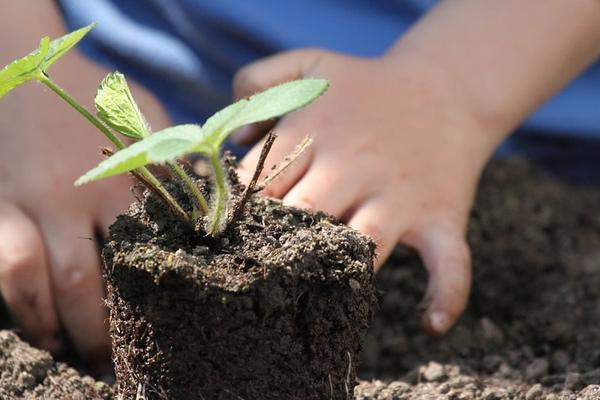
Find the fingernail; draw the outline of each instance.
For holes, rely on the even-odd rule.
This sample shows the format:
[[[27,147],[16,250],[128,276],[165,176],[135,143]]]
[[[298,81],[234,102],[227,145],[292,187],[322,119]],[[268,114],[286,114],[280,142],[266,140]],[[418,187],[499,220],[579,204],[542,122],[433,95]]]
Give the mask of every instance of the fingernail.
[[[240,145],[247,141],[249,135],[251,131],[251,127],[252,126],[249,125],[239,128],[232,133],[229,138],[230,142],[237,145]]]
[[[436,333],[441,334],[445,333],[449,329],[450,325],[450,319],[447,314],[442,312],[437,311],[430,314],[429,318],[429,322],[430,326]]]

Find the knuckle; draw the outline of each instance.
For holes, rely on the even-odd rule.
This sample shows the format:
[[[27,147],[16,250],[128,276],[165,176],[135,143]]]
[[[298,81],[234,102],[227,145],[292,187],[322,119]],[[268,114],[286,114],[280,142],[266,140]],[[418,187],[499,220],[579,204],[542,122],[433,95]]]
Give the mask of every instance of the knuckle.
[[[315,210],[316,205],[314,199],[311,198],[306,196],[301,196],[297,198],[292,202],[292,206],[306,210]]]
[[[235,75],[233,79],[233,85],[234,91],[236,95],[246,95],[252,92],[252,88],[257,86],[254,72],[253,64],[241,68]]]
[[[300,49],[296,50],[296,51],[298,55],[307,56],[313,58],[320,58],[326,52],[322,49],[317,47],[308,47],[306,48]]]
[[[446,257],[448,257],[446,261],[449,264],[463,271],[463,272],[467,272],[470,268],[471,256],[469,247],[464,240],[459,240],[454,246],[453,251]]]
[[[35,268],[41,261],[38,256],[39,252],[25,240],[15,238],[10,245],[4,245],[0,251],[0,277],[7,282],[19,282],[30,278]]]
[[[358,231],[372,238],[377,246],[377,254],[381,253],[381,250],[387,248],[388,243],[384,236],[382,228],[378,224],[371,222],[367,222],[355,227]]]
[[[90,284],[93,280],[93,277],[90,273],[91,270],[76,262],[68,261],[54,268],[56,276],[54,277],[56,293],[58,297],[76,297],[80,295],[85,295],[90,289]]]

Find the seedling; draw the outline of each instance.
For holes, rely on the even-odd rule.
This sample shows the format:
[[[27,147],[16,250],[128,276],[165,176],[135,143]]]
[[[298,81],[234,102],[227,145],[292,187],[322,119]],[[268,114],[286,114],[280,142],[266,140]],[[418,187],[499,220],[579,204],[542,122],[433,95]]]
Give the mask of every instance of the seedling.
[[[202,217],[204,230],[211,235],[215,236],[223,232],[227,223],[227,211],[230,206],[229,182],[220,158],[222,144],[232,132],[241,126],[278,117],[307,105],[322,94],[328,88],[328,81],[320,79],[306,79],[287,82],[233,103],[210,117],[203,126],[192,124],[178,125],[153,133],[134,100],[124,76],[117,72],[110,73],[101,82],[95,99],[96,115],[89,112],[48,76],[47,69],[59,58],[72,48],[93,28],[93,24],[54,40],[44,37],[37,49],[25,57],[13,62],[0,71],[0,98],[16,87],[29,81],[37,81],[43,83],[82,115],[116,146],[117,150],[95,168],[86,173],[75,182],[77,186],[108,177],[130,172],[152,190],[157,193],[181,220],[193,226]],[[210,201],[206,199],[194,181],[178,163],[179,159],[193,153],[202,154],[210,161],[212,172]],[[183,184],[191,196],[193,211],[189,215],[155,176],[146,167],[151,164],[167,165],[172,172]],[[134,143],[128,146],[115,133],[128,137]]]

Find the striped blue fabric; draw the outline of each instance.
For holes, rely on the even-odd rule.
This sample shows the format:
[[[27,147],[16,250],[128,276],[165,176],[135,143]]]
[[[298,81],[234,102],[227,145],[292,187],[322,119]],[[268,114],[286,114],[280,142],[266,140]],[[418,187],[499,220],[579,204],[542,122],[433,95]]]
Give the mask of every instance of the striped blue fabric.
[[[94,21],[99,24],[82,46],[84,52],[93,59],[134,77],[158,96],[174,120],[179,123],[201,121],[230,100],[231,80],[236,70],[244,64],[280,51],[304,47],[318,47],[366,57],[380,55],[421,16],[435,4],[437,0],[240,0],[60,0],[67,25],[72,29]],[[502,147],[498,154],[521,154],[536,160],[553,172],[574,180],[600,182],[600,63],[596,63],[560,93],[535,112]]]

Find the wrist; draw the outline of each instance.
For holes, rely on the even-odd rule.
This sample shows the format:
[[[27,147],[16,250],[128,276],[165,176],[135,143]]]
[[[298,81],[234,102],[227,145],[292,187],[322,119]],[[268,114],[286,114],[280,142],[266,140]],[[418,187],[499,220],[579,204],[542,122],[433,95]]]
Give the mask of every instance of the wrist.
[[[452,143],[456,149],[466,155],[475,169],[481,169],[495,151],[497,147],[508,134],[516,123],[514,118],[503,112],[492,101],[479,96],[474,86],[437,60],[431,58],[425,53],[409,47],[396,46],[379,59],[389,73],[390,81],[395,82],[394,86],[400,95],[414,97],[416,102],[431,110],[432,118],[442,119],[439,135],[450,135],[444,139],[444,143]]]

